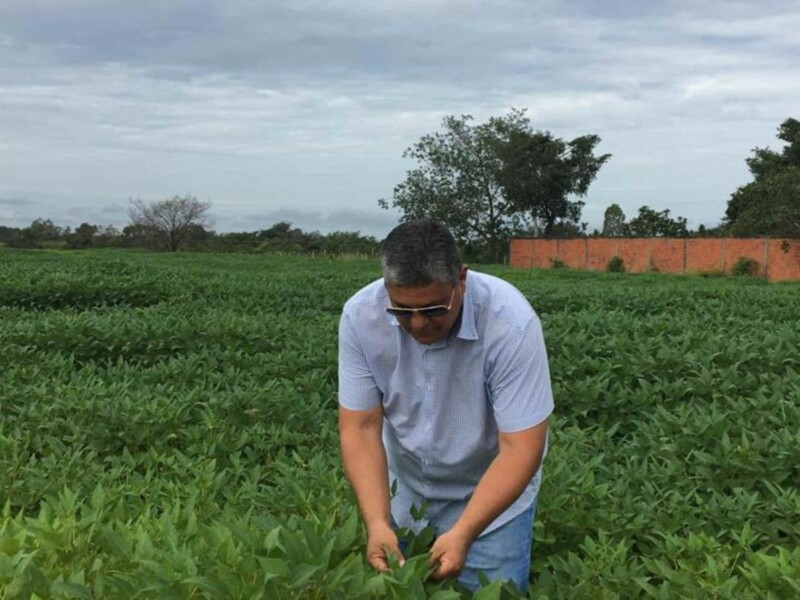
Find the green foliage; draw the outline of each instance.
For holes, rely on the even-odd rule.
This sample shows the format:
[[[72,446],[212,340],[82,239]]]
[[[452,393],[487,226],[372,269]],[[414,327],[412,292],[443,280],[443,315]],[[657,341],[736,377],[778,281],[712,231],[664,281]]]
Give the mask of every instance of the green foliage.
[[[625,268],[623,259],[619,256],[615,255],[608,262],[606,268],[607,272],[613,272],[618,273],[625,272]]]
[[[21,229],[13,236],[7,238],[6,243],[9,247],[20,248],[38,248],[43,247],[50,242],[57,242],[70,232],[66,229],[54,224],[52,220],[39,218],[33,221],[29,227]]]
[[[686,237],[690,234],[687,228],[687,220],[683,217],[677,217],[673,219],[670,215],[670,210],[656,211],[646,206],[640,207],[638,215],[631,220],[626,228],[628,235],[635,237],[655,237],[659,236],[668,237]]]
[[[732,234],[740,236],[752,236],[767,235],[791,237],[800,237],[800,167],[787,167],[759,181],[750,183],[738,189],[730,201],[738,206],[736,220],[731,222],[730,229]]]
[[[621,208],[618,204],[611,204],[606,210],[604,214],[604,219],[602,233],[603,236],[612,237],[620,237],[626,235],[626,230],[625,215]]]
[[[552,269],[566,269],[568,268],[565,262],[558,258],[550,258],[549,261]]]
[[[570,200],[570,196],[584,196],[602,166],[611,155],[594,156],[594,149],[601,139],[595,135],[582,136],[567,142],[547,132],[535,131],[524,110],[512,110],[506,116],[490,118],[486,123],[471,125],[472,117],[468,115],[446,117],[442,124],[443,131],[426,135],[405,151],[404,157],[416,160],[419,166],[407,172],[405,180],[394,188],[392,206],[402,211],[404,220],[426,217],[447,223],[460,245],[485,245],[488,254],[499,260],[506,250],[508,237],[531,225],[536,234],[555,235],[556,231],[577,231],[583,202]],[[389,209],[389,201],[381,199],[378,206]]]
[[[18,237],[21,231],[20,229],[0,225],[0,243],[5,243],[10,241]]]
[[[394,188],[392,206],[403,211],[403,220],[429,218],[446,223],[461,246],[481,244],[498,259],[506,251],[507,241],[515,227],[520,225],[519,216],[505,195],[500,180],[500,172],[503,166],[496,149],[503,139],[498,127],[500,119],[477,125],[471,125],[472,117],[468,115],[446,117],[441,125],[444,131],[425,135],[403,153],[404,158],[414,159],[419,166],[407,172],[405,180]],[[389,202],[381,198],[377,203],[383,208],[389,209]],[[516,123],[517,113],[512,113],[507,120]]]
[[[217,233],[206,229],[198,223],[190,223],[179,235],[178,246],[186,250],[212,252],[241,252],[288,255],[358,256],[362,258],[378,255],[379,243],[373,236],[364,236],[358,232],[336,231],[325,234],[316,231],[306,232],[283,221],[263,230],[244,232]],[[142,222],[127,225],[121,232],[112,226],[101,226],[83,223],[74,231],[54,225],[52,221],[39,219],[29,228],[21,230],[0,227],[0,242],[16,248],[40,249],[50,247],[83,250],[91,248],[143,248],[151,250],[164,250],[170,248],[165,234],[152,226]],[[468,256],[475,258],[477,254],[468,252]]]
[[[560,223],[576,226],[579,221],[584,202],[569,200],[571,196],[584,197],[603,164],[611,158],[610,154],[595,156],[594,152],[601,139],[596,135],[584,135],[567,142],[553,136],[549,131],[535,131],[524,111],[513,111],[504,119],[492,119],[502,138],[495,148],[501,162],[499,182],[513,208],[524,213],[535,223],[543,225],[544,236],[552,236],[556,225]]]
[[[731,268],[731,274],[737,276],[751,276],[753,277],[758,276],[760,268],[758,262],[754,259],[742,256],[734,264]]]
[[[743,236],[766,235],[794,237],[800,237],[800,121],[790,118],[781,123],[777,137],[786,144],[780,153],[767,148],[757,148],[753,150],[754,156],[745,160],[755,180],[737,189],[731,196],[726,212],[726,223],[732,234]]]
[[[339,461],[336,422],[336,334],[341,305],[356,289],[380,276],[377,261],[316,260],[267,256],[112,252],[0,252],[0,598],[248,598],[281,599],[418,598],[453,599],[469,595],[451,584],[425,582],[430,532],[409,538],[409,561],[385,575],[372,572],[364,558],[364,531]],[[514,283],[533,303],[544,327],[557,405],[535,523],[531,598],[793,598],[800,583],[800,496],[795,482],[800,481],[800,332],[796,326],[797,284],[770,285],[759,279],[644,275],[625,277],[571,270],[522,271],[492,267],[488,271]],[[476,598],[520,598],[519,592],[495,582]],[[58,290],[70,290],[68,300],[55,296]]]
[[[700,277],[707,278],[724,278],[728,276],[728,273],[721,269],[710,269],[702,270],[697,273]]]

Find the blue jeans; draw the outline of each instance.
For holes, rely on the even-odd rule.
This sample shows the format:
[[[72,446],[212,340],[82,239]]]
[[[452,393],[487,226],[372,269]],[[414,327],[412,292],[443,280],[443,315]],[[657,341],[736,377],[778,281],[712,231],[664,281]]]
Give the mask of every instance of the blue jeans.
[[[489,581],[511,581],[523,592],[527,591],[529,583],[533,524],[537,502],[535,501],[528,509],[499,528],[476,539],[471,546],[466,559],[465,567],[458,579],[458,583],[474,592],[482,586],[477,573],[482,572]],[[405,554],[407,549],[406,544],[401,541],[400,550]]]
[[[499,528],[475,540],[469,550],[464,570],[458,578],[459,583],[474,592],[481,587],[477,572],[482,572],[491,581],[504,581],[511,580],[523,593],[528,589],[531,558],[532,534],[536,503],[535,501],[528,509]]]

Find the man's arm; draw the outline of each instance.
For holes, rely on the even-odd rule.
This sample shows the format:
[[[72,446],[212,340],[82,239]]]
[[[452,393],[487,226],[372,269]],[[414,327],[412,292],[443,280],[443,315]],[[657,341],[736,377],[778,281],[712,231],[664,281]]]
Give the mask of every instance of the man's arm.
[[[519,497],[535,474],[542,462],[547,432],[547,420],[533,427],[519,432],[498,434],[499,452],[480,480],[462,515],[452,528],[437,539],[430,551],[431,562],[440,564],[433,577],[438,580],[457,576],[463,568],[470,545],[487,526]]]
[[[383,411],[380,405],[372,409],[361,411],[355,411],[339,406],[339,426],[341,451],[344,469],[356,495],[368,535],[367,546],[367,560],[375,570],[384,571],[388,569],[387,554],[396,554],[402,564],[403,558],[398,546],[397,538],[391,526],[390,502],[387,459],[382,439]]]

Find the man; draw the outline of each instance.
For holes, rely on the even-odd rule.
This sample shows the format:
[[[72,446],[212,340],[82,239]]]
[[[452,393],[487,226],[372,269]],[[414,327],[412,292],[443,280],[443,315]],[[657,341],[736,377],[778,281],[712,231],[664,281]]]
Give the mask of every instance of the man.
[[[538,317],[520,292],[510,284],[492,276],[468,271],[462,264],[453,237],[445,226],[427,219],[404,223],[391,231],[382,246],[383,278],[358,291],[344,306],[339,333],[339,428],[344,469],[357,497],[367,531],[367,559],[376,570],[386,570],[388,553],[403,559],[394,529],[399,526],[421,529],[426,523],[414,523],[409,508],[428,504],[427,518],[438,534],[429,553],[436,581],[452,577],[473,591],[479,587],[479,570],[491,580],[513,580],[523,591],[528,585],[532,526],[547,435],[547,418],[554,407],[545,347]],[[390,487],[396,480],[397,494],[391,498]]]

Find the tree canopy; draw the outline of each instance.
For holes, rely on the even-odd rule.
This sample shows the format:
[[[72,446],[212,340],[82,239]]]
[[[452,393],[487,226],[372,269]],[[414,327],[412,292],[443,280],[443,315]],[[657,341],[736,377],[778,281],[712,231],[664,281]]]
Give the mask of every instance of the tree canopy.
[[[425,135],[402,154],[417,161],[418,166],[408,171],[405,180],[395,187],[391,205],[403,212],[402,221],[425,217],[445,222],[461,244],[485,244],[489,258],[497,259],[504,250],[508,236],[531,225],[535,232],[550,235],[559,230],[576,230],[583,204],[569,197],[585,195],[598,170],[611,155],[594,156],[594,149],[601,139],[593,135],[580,137],[568,142],[555,137],[548,132],[535,131],[524,110],[511,110],[506,116],[490,118],[486,123],[474,124],[470,115],[448,116],[442,121],[442,131]],[[378,205],[389,209],[389,202],[381,198]]]
[[[731,195],[726,212],[726,223],[734,235],[746,236],[759,235],[770,235],[790,237],[800,237],[800,121],[790,117],[779,126],[777,137],[787,144],[780,152],[766,148],[754,148],[752,157],[746,159],[748,167],[754,178],[752,182],[740,187]]]
[[[596,135],[584,135],[568,142],[553,136],[549,131],[534,131],[523,111],[513,111],[504,119],[495,119],[497,129],[504,134],[504,140],[496,146],[501,163],[499,178],[502,187],[513,208],[527,214],[537,229],[542,229],[547,237],[554,233],[559,222],[577,226],[584,203],[569,198],[586,196],[590,183],[595,179],[600,168],[612,155],[608,154],[595,156],[594,151],[601,138]]]
[[[628,223],[627,228],[630,235],[636,237],[655,237],[659,236],[668,237],[686,237],[690,234],[687,225],[687,219],[679,216],[673,219],[670,215],[670,209],[658,211],[652,209],[647,206],[641,206],[638,214]]]

